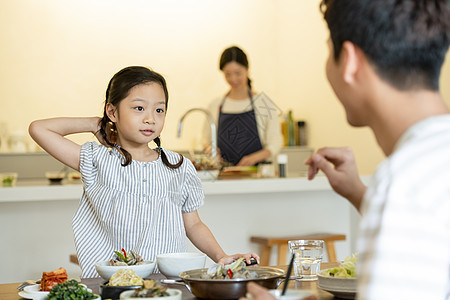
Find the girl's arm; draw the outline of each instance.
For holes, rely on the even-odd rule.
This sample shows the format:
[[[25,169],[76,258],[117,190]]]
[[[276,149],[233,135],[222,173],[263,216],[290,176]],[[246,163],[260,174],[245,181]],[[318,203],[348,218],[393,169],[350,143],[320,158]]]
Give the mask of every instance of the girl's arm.
[[[244,257],[248,264],[251,262],[250,258],[255,258],[259,264],[260,259],[258,255],[254,253],[227,255],[220,246],[213,235],[209,229],[201,220],[196,210],[188,213],[183,213],[183,218],[186,231],[187,235],[190,240],[199,250],[208,255],[214,262],[224,264],[228,264],[232,262],[241,257]]]
[[[29,132],[34,141],[47,152],[61,162],[70,167],[78,171],[80,168],[80,154],[81,146],[66,138],[65,136],[71,134],[89,132],[96,134],[99,129],[99,124],[100,118],[96,117],[92,117],[90,118],[57,118],[38,120],[31,123],[29,127]]]

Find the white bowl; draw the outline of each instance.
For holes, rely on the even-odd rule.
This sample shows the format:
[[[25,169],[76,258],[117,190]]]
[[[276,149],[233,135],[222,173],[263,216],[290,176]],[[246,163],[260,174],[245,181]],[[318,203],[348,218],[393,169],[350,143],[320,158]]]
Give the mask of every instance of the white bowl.
[[[202,171],[197,171],[197,173],[200,179],[204,181],[212,181],[217,179],[219,174],[220,170],[200,170]]]
[[[169,296],[159,297],[154,297],[150,298],[144,297],[131,297],[131,295],[136,291],[132,290],[125,291],[120,294],[120,299],[128,299],[132,300],[147,299],[152,299],[171,300],[181,300],[182,298],[182,293],[180,290],[176,289],[170,289],[170,288],[166,290],[169,294]]]
[[[154,261],[149,260],[144,262],[145,263],[140,265],[120,266],[109,266],[109,259],[104,261],[96,262],[95,267],[97,272],[104,280],[109,281],[110,277],[114,274],[120,269],[130,269],[134,271],[139,277],[145,278],[152,274],[156,264]]]
[[[172,253],[160,254],[156,256],[156,259],[159,270],[162,274],[168,278],[178,278],[180,273],[186,271],[196,269],[204,268],[206,260],[206,255],[202,253],[186,252],[181,253]]]
[[[65,172],[45,172],[45,175],[48,180],[52,183],[59,183],[65,178],[66,174]]]

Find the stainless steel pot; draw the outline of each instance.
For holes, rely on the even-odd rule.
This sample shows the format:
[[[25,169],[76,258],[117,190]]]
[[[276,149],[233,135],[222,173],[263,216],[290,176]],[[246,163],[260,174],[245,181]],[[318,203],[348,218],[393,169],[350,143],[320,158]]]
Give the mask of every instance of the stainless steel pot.
[[[249,266],[248,269],[257,273],[259,278],[253,279],[226,279],[221,280],[217,279],[202,279],[202,275],[206,274],[207,268],[191,270],[180,273],[180,277],[195,297],[203,299],[237,299],[245,296],[247,291],[246,286],[249,281],[255,282],[269,289],[276,289],[280,283],[284,280],[285,272],[278,268],[258,266]],[[165,282],[170,283],[170,281],[166,281]]]

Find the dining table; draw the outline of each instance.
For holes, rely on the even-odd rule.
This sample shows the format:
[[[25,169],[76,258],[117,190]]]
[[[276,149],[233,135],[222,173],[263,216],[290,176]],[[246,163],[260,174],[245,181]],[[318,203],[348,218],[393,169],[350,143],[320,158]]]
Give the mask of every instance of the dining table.
[[[319,288],[317,284],[317,280],[309,281],[304,281],[294,280],[292,274],[288,284],[288,289],[310,290],[311,292],[315,294],[318,300],[323,300],[334,299],[334,295]],[[5,300],[18,300],[25,299],[19,296],[17,288],[22,282],[17,283],[10,283],[0,284],[0,299]],[[94,294],[100,295],[100,285],[105,282],[100,276],[95,278],[87,278],[81,279],[81,282],[91,289]],[[182,291],[182,299],[185,300],[197,299],[185,286],[177,284],[169,284],[170,288],[178,289]],[[321,269],[333,268],[339,264],[336,262],[325,262],[321,264]],[[155,280],[166,279],[161,273],[155,273],[146,278]],[[288,267],[287,265],[274,266],[287,272]],[[284,283],[281,283],[278,287],[281,291]]]

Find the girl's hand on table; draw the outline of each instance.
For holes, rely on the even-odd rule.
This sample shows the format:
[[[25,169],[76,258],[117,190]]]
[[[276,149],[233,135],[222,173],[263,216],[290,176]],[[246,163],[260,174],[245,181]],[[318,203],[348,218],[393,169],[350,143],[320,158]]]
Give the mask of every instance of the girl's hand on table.
[[[246,254],[236,254],[229,256],[225,256],[220,259],[219,259],[218,263],[224,265],[230,264],[231,263],[242,257],[244,257],[244,259],[249,265],[251,262],[251,258],[252,258],[256,259],[258,264],[260,263],[260,258],[256,253],[250,252]]]

